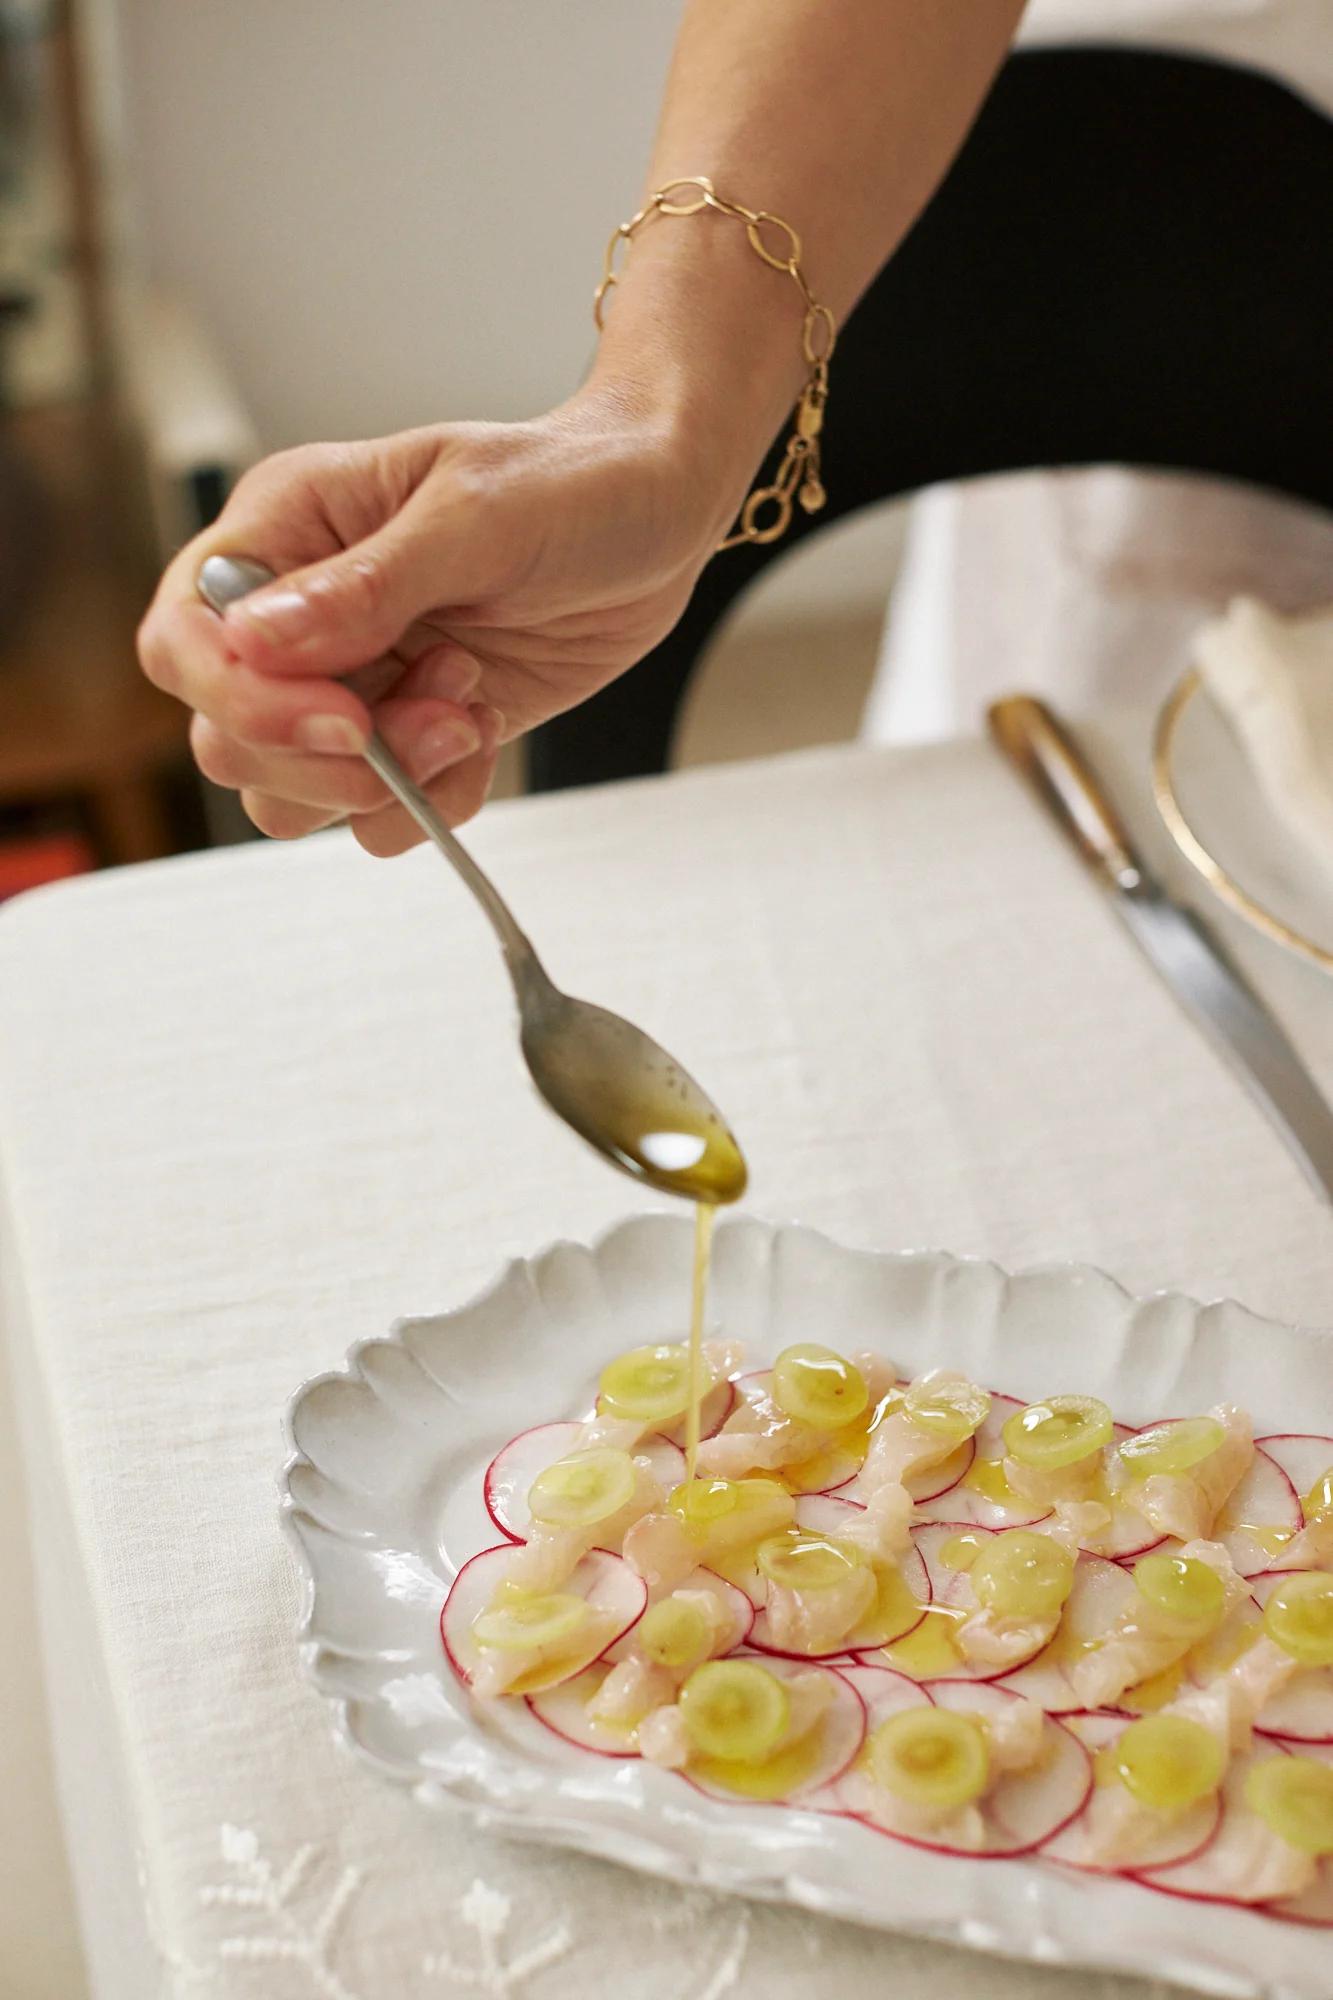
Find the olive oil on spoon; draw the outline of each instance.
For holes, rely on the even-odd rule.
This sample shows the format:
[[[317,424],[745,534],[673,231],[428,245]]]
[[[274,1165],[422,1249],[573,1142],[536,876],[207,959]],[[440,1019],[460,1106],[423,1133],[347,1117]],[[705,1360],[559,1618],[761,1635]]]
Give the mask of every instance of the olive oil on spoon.
[[[596,1151],[621,1170],[657,1190],[707,1206],[698,1223],[697,1265],[706,1258],[707,1230],[715,1205],[737,1201],[746,1189],[747,1169],[743,1154],[718,1109],[682,1066],[639,1028],[603,1008],[561,992],[548,977],[532,945],[497,890],[382,742],[373,735],[363,751],[368,763],[460,875],[482,907],[497,936],[518,1004],[521,1051],[535,1086],[550,1108]],[[216,612],[275,579],[268,569],[252,561],[215,555],[204,561],[197,580],[199,594]],[[695,1318],[702,1319],[702,1275],[696,1266]]]

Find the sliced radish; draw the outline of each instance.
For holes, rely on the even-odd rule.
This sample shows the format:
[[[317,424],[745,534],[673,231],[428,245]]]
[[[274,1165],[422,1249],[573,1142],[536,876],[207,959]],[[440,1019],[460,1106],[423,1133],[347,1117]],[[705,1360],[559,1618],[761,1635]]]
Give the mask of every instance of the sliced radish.
[[[1196,1855],[1174,1866],[1134,1871],[1136,1878],[1163,1892],[1193,1900],[1221,1903],[1286,1914],[1277,1903],[1258,1904],[1250,1890],[1254,1883],[1256,1821],[1243,1802],[1244,1782],[1249,1760],[1243,1759],[1231,1765],[1222,1791],[1220,1824],[1214,1837]]]
[[[791,1659],[833,1659],[847,1656],[884,1641],[875,1638],[875,1631],[882,1628],[872,1613],[875,1630],[866,1625],[817,1651],[801,1654],[777,1646],[771,1639],[766,1612],[761,1603],[751,1632],[750,1643],[756,1650],[775,1657]],[[894,1638],[903,1637],[920,1623],[930,1602],[931,1584],[926,1566],[916,1547],[906,1548],[895,1564],[905,1588],[901,1622],[894,1620]],[[809,1532],[837,1537],[852,1519],[864,1515],[864,1508],[833,1495],[802,1495],[796,1502],[796,1524]],[[756,1570],[755,1575],[766,1596],[766,1583]]]
[[[838,1672],[849,1681],[861,1696],[866,1708],[867,1727],[870,1732],[891,1715],[905,1708],[933,1705],[931,1694],[926,1686],[885,1666],[856,1664],[839,1667]]]
[[[1084,1706],[1065,1671],[1085,1643],[1101,1639],[1114,1625],[1119,1615],[1135,1594],[1132,1576],[1119,1565],[1095,1556],[1081,1553],[1076,1564],[1074,1584],[1055,1639],[1029,1663],[1001,1677],[1003,1687],[1035,1701],[1052,1715],[1076,1712]]]
[[[591,1608],[607,1614],[612,1623],[595,1638],[573,1646],[549,1662],[537,1681],[523,1675],[509,1693],[534,1692],[577,1675],[603,1655],[633,1626],[647,1605],[647,1586],[621,1558],[596,1550],[583,1559],[561,1591],[584,1598]],[[498,1588],[504,1581],[514,1545],[507,1544],[480,1552],[464,1565],[454,1580],[441,1613],[441,1636],[446,1654],[458,1677],[470,1685],[482,1652],[470,1634],[475,1618],[489,1608]]]
[[[1082,1811],[1092,1785],[1091,1759],[1085,1746],[1058,1722],[1046,1716],[1042,1724],[1044,1744],[1041,1760],[1028,1770],[1002,1775],[979,1803],[985,1831],[985,1845],[980,1849],[961,1847],[921,1831],[900,1831],[866,1810],[865,1790],[874,1781],[860,1770],[839,1787],[840,1808],[863,1823],[911,1846],[975,1858],[1005,1858],[1033,1851],[1052,1839]],[[1001,1711],[1018,1697],[988,1684],[963,1681],[937,1681],[926,1691],[935,1705],[987,1717]],[[889,1714],[911,1702],[895,1688],[879,1713],[868,1696],[870,1732]]]
[[[1226,1503],[1214,1529],[1214,1536],[1227,1548],[1237,1572],[1248,1579],[1271,1566],[1281,1567],[1281,1546],[1303,1525],[1298,1493],[1287,1473],[1263,1448],[1257,1447],[1249,1471]],[[1273,1540],[1265,1544],[1264,1530],[1277,1531]]]
[[[760,1663],[777,1678],[789,1680],[802,1672],[826,1675],[834,1688],[830,1707],[809,1737],[758,1766],[728,1768],[717,1760],[693,1759],[683,1774],[698,1791],[733,1802],[739,1798],[771,1803],[812,1802],[833,1788],[859,1753],[865,1737],[866,1711],[862,1697],[846,1676],[826,1666],[765,1656]]]
[[[854,1480],[864,1460],[867,1444],[866,1432],[854,1423],[848,1426],[848,1437],[843,1441],[837,1432],[827,1433],[828,1445],[805,1462],[781,1467],[781,1476],[795,1493],[825,1494],[844,1489]],[[772,1370],[763,1370],[744,1375],[736,1383],[736,1403],[756,1404],[771,1399]]]
[[[1256,1719],[1255,1727],[1259,1734],[1303,1744],[1322,1745],[1333,1744],[1333,1667],[1301,1667],[1291,1680],[1264,1708]],[[1254,1597],[1262,1605],[1283,1580],[1284,1573],[1274,1571],[1252,1580]]]
[[[1315,1880],[1300,1896],[1262,1905],[1264,1913],[1288,1921],[1318,1927],[1333,1927],[1333,1858],[1325,1858],[1320,1864]]]
[[[1116,1868],[1089,1856],[1088,1845],[1091,1813],[1102,1788],[1097,1772],[1097,1754],[1109,1748],[1128,1725],[1130,1718],[1098,1713],[1068,1716],[1065,1726],[1082,1741],[1094,1758],[1094,1785],[1083,1811],[1043,1848],[1044,1857],[1093,1873],[1150,1876],[1154,1870],[1177,1865],[1198,1858],[1216,1835],[1222,1820],[1221,1798],[1215,1796],[1202,1800],[1177,1819],[1165,1818],[1161,1830],[1137,1852],[1131,1863]]]
[[[1282,1471],[1299,1497],[1306,1495],[1314,1484],[1333,1467],[1333,1438],[1325,1434],[1276,1434],[1257,1439],[1256,1444]]]
[[[538,1425],[511,1439],[493,1459],[485,1474],[484,1494],[487,1511],[498,1530],[514,1543],[526,1540],[532,1526],[526,1496],[539,1473],[577,1449],[582,1426],[575,1421]],[[665,1493],[684,1480],[684,1453],[661,1436],[651,1434],[634,1447],[633,1456],[646,1458]]]
[[[944,1561],[951,1542],[968,1537],[988,1538],[1001,1531],[970,1522],[929,1522],[915,1533],[915,1546],[925,1565],[930,1585],[930,1611],[925,1623],[930,1635],[920,1630],[909,1636],[903,1667],[929,1681],[937,1678],[987,1682],[998,1681],[1027,1662],[992,1667],[967,1661],[951,1638],[963,1616],[977,1609],[967,1572]],[[917,1637],[925,1642],[912,1646]],[[1035,1658],[1042,1649],[1038,1648],[1030,1657]]]
[[[527,1707],[549,1730],[574,1746],[607,1757],[621,1759],[638,1757],[635,1732],[623,1726],[602,1722],[588,1713],[587,1703],[600,1687],[605,1676],[601,1668],[592,1667],[553,1688],[527,1697]]]
[[[983,1805],[988,1835],[986,1853],[994,1855],[1028,1853],[1052,1839],[1082,1811],[1092,1786],[1092,1762],[1086,1747],[1059,1722],[1047,1715],[1043,1720],[1044,1750],[1038,1763],[1028,1769],[1006,1774],[986,1796]],[[990,1684],[962,1681],[932,1683],[930,1692],[937,1706],[992,1716],[1017,1697],[1005,1689]]]
[[[966,1461],[957,1468],[948,1484],[938,1484],[931,1492],[914,1493],[922,1518],[993,1527],[1029,1525],[1046,1517],[1051,1510],[1032,1507],[1014,1495],[1002,1500],[990,1496],[984,1482],[997,1475],[1005,1453],[1002,1435],[1003,1424],[1025,1406],[1012,1397],[992,1392],[990,1413],[972,1440]],[[942,1476],[951,1469],[951,1460],[935,1470]]]
[[[853,1519],[865,1511],[859,1505],[836,1496],[821,1493],[797,1495],[796,1500],[795,1524],[813,1533],[836,1535]],[[742,1548],[726,1559],[714,1559],[715,1566],[726,1579],[746,1595],[756,1612],[761,1611],[767,1596],[768,1582],[756,1566],[754,1549]]]
[[[720,1657],[747,1643],[756,1617],[756,1607],[742,1589],[709,1569],[699,1568],[690,1574],[676,1589],[690,1592],[707,1591],[717,1599],[728,1620],[728,1625],[716,1648],[715,1657]],[[610,1647],[607,1657],[616,1660],[626,1657],[634,1651],[635,1630],[633,1627]],[[673,1593],[649,1591],[650,1603]]]

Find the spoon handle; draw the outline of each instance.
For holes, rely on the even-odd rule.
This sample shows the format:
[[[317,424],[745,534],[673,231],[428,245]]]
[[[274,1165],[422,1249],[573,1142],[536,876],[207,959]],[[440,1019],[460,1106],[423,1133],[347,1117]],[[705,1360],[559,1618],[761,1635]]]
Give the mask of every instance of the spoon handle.
[[[372,734],[363,751],[364,759],[450,863],[474,895],[494,928],[512,977],[537,966],[536,952],[491,881],[445,823],[422,790],[413,782],[378,735]],[[274,580],[274,573],[251,559],[214,556],[205,559],[196,582],[200,597],[215,611],[222,614],[229,604]]]

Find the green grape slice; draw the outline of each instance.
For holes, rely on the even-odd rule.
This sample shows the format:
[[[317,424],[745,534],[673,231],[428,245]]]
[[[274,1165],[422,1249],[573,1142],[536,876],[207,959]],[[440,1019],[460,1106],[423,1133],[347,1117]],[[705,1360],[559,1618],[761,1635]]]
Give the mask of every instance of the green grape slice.
[[[820,1534],[797,1532],[770,1536],[759,1545],[756,1558],[758,1570],[771,1582],[788,1589],[819,1591],[835,1587],[845,1582],[852,1572],[866,1566],[867,1558],[857,1547]]]
[[[1217,1791],[1226,1768],[1225,1746],[1202,1725],[1184,1717],[1156,1714],[1131,1723],[1118,1738],[1111,1755],[1112,1766],[1121,1783],[1139,1803],[1159,1811],[1182,1811]]]
[[[1076,1564],[1073,1553],[1047,1536],[1018,1528],[999,1533],[981,1547],[970,1567],[971,1586],[979,1604],[1001,1616],[1046,1619],[1056,1616],[1072,1591]]]
[[[937,1436],[961,1443],[974,1434],[986,1420],[990,1409],[990,1397],[987,1391],[964,1379],[947,1377],[942,1380],[931,1374],[909,1385],[902,1398],[902,1412],[917,1427]]]
[[[1162,1554],[1148,1554],[1135,1563],[1133,1572],[1136,1590],[1147,1603],[1183,1630],[1202,1637],[1218,1623],[1226,1606],[1226,1587],[1218,1571],[1201,1559]]]
[[[707,1615],[700,1604],[667,1598],[650,1608],[644,1615],[634,1636],[644,1657],[653,1663],[667,1667],[684,1667],[693,1665],[708,1655],[713,1642],[713,1632]]]
[[[551,1646],[572,1635],[585,1623],[589,1608],[583,1599],[567,1592],[509,1596],[479,1614],[472,1625],[472,1638],[479,1647],[501,1651],[526,1651]]]
[[[1295,1660],[1308,1667],[1333,1666],[1333,1573],[1307,1571],[1294,1573],[1282,1581],[1267,1600],[1264,1612],[1264,1624],[1269,1637]]]
[[[528,1495],[529,1510],[534,1520],[556,1528],[580,1528],[592,1526],[620,1512],[633,1497],[635,1482],[634,1462],[628,1453],[607,1447],[572,1454],[544,1469],[533,1482]]]
[[[1333,1854],[1333,1767],[1301,1756],[1279,1755],[1254,1763],[1245,1777],[1244,1802],[1281,1838],[1300,1852],[1319,1858]]]
[[[908,1708],[892,1716],[875,1731],[868,1747],[869,1769],[876,1783],[906,1803],[948,1810],[962,1807],[981,1796],[989,1780],[989,1753],[983,1729],[968,1715],[943,1708]]]
[[[1142,1478],[1162,1474],[1179,1474],[1189,1471],[1213,1454],[1222,1443],[1225,1435],[1222,1425],[1211,1417],[1198,1417],[1158,1424],[1125,1438],[1118,1447],[1119,1458],[1132,1478]]]
[[[1030,1405],[1007,1420],[1001,1432],[1007,1454],[1026,1467],[1043,1470],[1059,1470],[1077,1463],[1104,1447],[1113,1437],[1114,1426],[1110,1409],[1096,1398],[1078,1395],[1058,1395]]]
[[[772,1392],[775,1403],[787,1416],[821,1430],[836,1430],[855,1420],[868,1407],[869,1391],[863,1376],[857,1368],[833,1350],[815,1343],[790,1346],[777,1357],[772,1374]]]
[[[602,1372],[599,1389],[611,1413],[647,1423],[661,1423],[685,1413],[690,1399],[689,1349],[683,1343],[642,1346],[615,1358]]]
[[[691,1746],[702,1755],[742,1763],[759,1762],[777,1748],[789,1724],[790,1700],[785,1686],[771,1673],[751,1661],[709,1661],[696,1668],[680,1689],[679,1704],[681,1719]]]

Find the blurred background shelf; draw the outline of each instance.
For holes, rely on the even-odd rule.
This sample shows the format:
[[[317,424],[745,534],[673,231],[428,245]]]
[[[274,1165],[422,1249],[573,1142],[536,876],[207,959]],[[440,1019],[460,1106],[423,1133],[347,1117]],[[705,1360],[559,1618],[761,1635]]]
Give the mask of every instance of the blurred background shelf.
[[[0,627],[0,815],[0,840],[22,838],[28,814],[40,827],[59,814],[86,834],[94,860],[111,864],[150,859],[175,851],[197,831],[198,804],[186,774],[186,716],[178,704],[148,685],[137,670],[134,635],[153,584],[149,545],[135,522],[134,482],[111,423],[95,401],[10,412],[5,427],[30,519],[31,565],[15,616]]]

